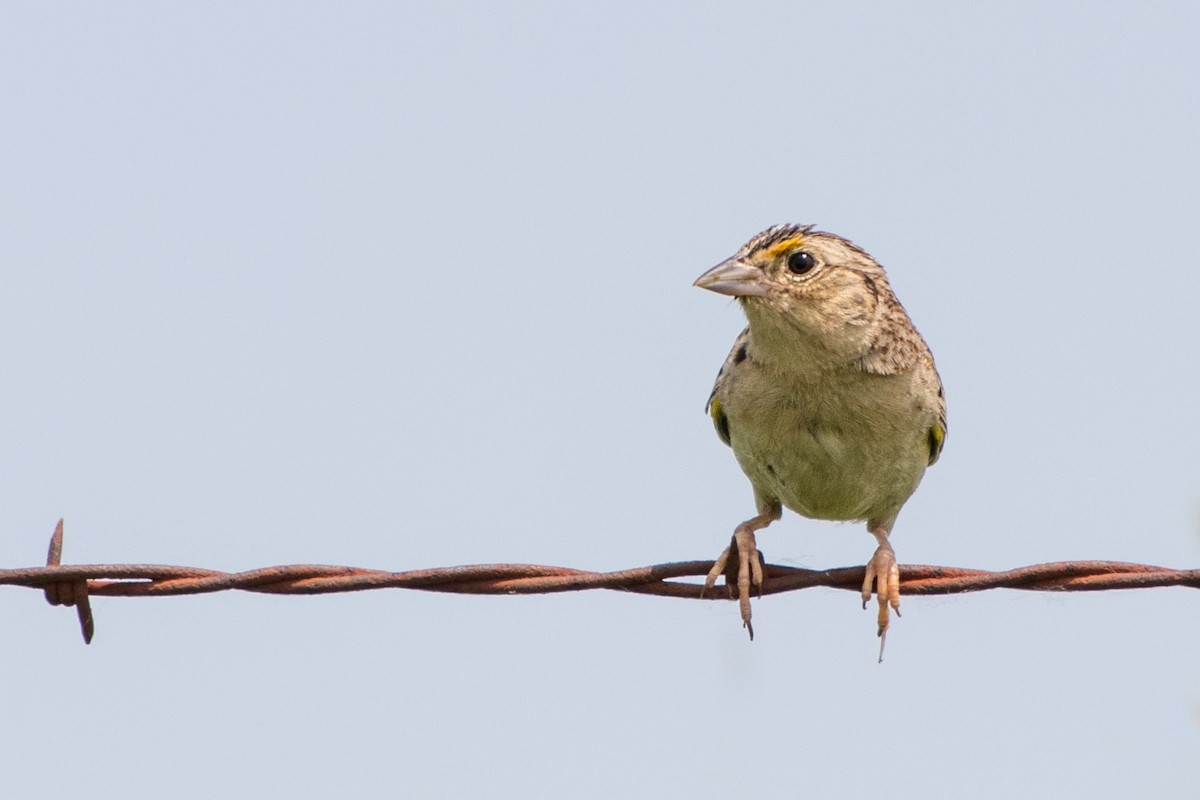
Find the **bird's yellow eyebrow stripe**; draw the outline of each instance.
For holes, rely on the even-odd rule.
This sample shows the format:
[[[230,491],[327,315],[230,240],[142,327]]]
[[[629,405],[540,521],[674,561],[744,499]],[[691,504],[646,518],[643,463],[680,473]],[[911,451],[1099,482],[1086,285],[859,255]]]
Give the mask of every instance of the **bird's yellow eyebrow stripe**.
[[[773,258],[778,258],[796,249],[802,245],[804,241],[803,236],[795,236],[773,244],[766,249],[766,253]]]

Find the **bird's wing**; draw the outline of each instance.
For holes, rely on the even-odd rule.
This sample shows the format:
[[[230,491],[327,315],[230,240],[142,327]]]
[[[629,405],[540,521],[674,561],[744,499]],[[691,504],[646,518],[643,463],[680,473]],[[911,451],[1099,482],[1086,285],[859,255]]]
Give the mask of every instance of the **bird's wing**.
[[[731,440],[727,416],[723,410],[719,396],[733,368],[747,357],[747,351],[749,335],[748,326],[736,339],[730,352],[718,373],[713,389],[706,405],[706,411],[710,414],[719,438],[727,445],[731,445]]]
[[[927,466],[932,466],[938,459],[941,453],[947,433],[947,413],[943,385],[931,355],[927,355],[924,361],[936,398],[936,418],[929,432],[930,457]]]

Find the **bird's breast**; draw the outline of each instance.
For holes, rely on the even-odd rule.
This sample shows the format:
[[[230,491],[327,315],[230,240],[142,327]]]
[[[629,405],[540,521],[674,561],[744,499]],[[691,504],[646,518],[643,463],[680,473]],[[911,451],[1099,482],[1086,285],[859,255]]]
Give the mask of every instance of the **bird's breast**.
[[[788,508],[812,519],[855,520],[885,517],[896,513],[918,485],[928,460],[928,416],[913,399],[906,376],[876,376],[860,374],[824,377],[818,380],[788,382],[748,371],[733,382],[722,405],[728,417],[732,448],[743,470],[759,492],[779,499]]]

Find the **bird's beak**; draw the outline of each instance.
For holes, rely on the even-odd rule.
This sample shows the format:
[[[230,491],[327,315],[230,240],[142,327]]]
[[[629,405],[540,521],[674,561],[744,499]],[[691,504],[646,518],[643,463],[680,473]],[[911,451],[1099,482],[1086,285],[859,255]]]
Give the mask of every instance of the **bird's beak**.
[[[707,271],[694,282],[695,286],[719,293],[735,297],[762,296],[768,293],[761,270],[743,263],[734,258],[730,258]]]

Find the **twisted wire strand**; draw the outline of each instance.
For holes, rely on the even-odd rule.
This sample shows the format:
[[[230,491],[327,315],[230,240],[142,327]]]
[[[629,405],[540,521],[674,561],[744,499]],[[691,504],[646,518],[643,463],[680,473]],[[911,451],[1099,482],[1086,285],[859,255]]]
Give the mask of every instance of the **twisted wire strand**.
[[[674,562],[607,572],[597,572],[561,567],[520,564],[473,565],[396,572],[341,566],[313,565],[284,565],[233,573],[193,567],[141,564],[61,565],[62,523],[60,519],[52,538],[46,566],[0,570],[0,584],[42,589],[52,605],[76,606],[85,642],[90,642],[95,630],[88,596],[155,596],[197,594],[233,590],[273,594],[319,594],[393,588],[471,594],[536,594],[602,589],[696,599],[727,599],[726,591],[704,593],[703,585],[675,579],[706,576],[713,561]],[[908,595],[954,594],[1004,588],[1037,591],[1094,591],[1175,586],[1200,588],[1200,569],[1183,570],[1133,563],[1107,561],[1070,561],[1035,565],[1000,571],[921,565],[901,565],[901,593]],[[822,587],[860,591],[865,574],[862,566],[817,570],[766,564],[762,595]]]

